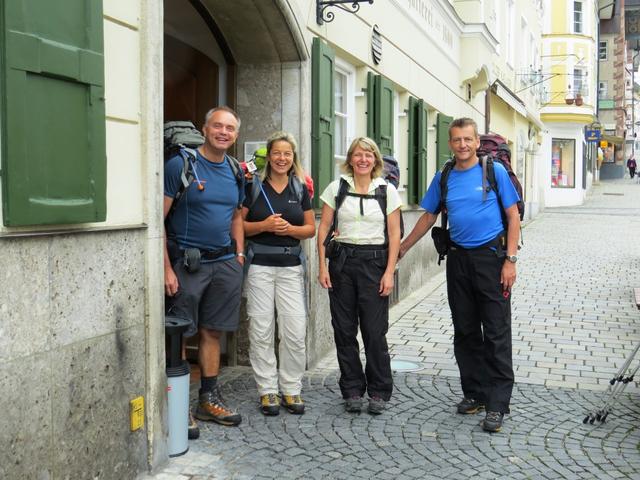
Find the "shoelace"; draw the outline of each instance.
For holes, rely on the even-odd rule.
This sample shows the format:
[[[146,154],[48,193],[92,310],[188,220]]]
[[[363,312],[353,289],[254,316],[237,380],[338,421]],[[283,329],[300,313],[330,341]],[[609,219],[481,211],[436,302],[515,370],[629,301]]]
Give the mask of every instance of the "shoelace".
[[[486,418],[490,421],[499,421],[501,418],[501,413],[499,412],[488,412]]]

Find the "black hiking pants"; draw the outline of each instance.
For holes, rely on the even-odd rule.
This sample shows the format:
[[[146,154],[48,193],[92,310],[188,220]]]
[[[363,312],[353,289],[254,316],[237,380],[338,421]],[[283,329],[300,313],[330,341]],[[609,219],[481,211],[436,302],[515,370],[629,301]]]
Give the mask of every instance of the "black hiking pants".
[[[446,267],[448,300],[452,315],[454,330],[454,352],[460,372],[462,390],[465,397],[475,399],[485,403],[487,411],[494,411],[508,413],[514,380],[512,361],[511,314],[510,295],[505,298],[500,280],[501,270],[505,259],[498,257],[496,251],[488,247],[482,247],[475,249],[463,249],[457,246],[450,246]]]
[[[389,297],[382,297],[379,293],[380,281],[388,263],[386,254],[377,258],[371,258],[371,251],[364,248],[355,247],[341,260],[331,259],[329,265],[332,288],[329,293],[331,315],[340,373],[339,385],[343,398],[363,396],[366,391],[371,396],[378,396],[387,402],[391,398],[393,383],[387,341]],[[361,363],[357,338],[359,325],[365,349],[366,365],[364,372]]]

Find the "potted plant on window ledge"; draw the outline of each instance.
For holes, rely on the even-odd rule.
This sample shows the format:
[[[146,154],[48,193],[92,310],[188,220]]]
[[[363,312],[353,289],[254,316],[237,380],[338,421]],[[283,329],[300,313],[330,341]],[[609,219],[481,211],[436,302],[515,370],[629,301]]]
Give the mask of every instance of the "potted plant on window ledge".
[[[583,104],[583,98],[581,94],[579,93],[577,93],[575,99],[575,105],[578,106],[582,106]]]
[[[565,97],[565,101],[567,105],[572,105],[574,102],[574,97],[571,91],[571,87],[569,84],[568,87],[567,93]]]

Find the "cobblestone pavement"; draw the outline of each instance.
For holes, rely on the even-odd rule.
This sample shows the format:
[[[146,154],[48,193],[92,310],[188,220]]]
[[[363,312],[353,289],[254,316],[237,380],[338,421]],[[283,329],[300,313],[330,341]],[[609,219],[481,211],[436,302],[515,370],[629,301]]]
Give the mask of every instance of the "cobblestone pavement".
[[[379,416],[346,414],[337,385],[337,369],[333,355],[306,375],[303,393],[308,407],[304,416],[295,416],[282,411],[279,417],[264,417],[258,410],[257,395],[250,369],[241,366],[223,371],[223,391],[229,403],[239,408],[244,422],[235,429],[201,422],[201,439],[190,443],[190,451],[156,474],[143,477],[158,480],[305,478],[331,479],[360,478],[429,478],[587,479],[640,478],[640,393],[636,383],[631,383],[604,424],[582,425],[585,414],[599,404],[608,382],[640,339],[640,315],[633,302],[632,287],[640,287],[640,257],[637,247],[640,236],[640,186],[627,179],[599,184],[582,207],[548,209],[524,228],[524,244],[518,264],[518,282],[513,292],[514,363],[516,376],[511,415],[507,416],[502,433],[489,435],[480,428],[481,415],[456,415],[454,405],[460,398],[458,375],[452,352],[452,330],[442,272],[391,310],[389,342],[393,358],[420,362],[425,368],[417,373],[394,372],[395,392],[386,412]]]

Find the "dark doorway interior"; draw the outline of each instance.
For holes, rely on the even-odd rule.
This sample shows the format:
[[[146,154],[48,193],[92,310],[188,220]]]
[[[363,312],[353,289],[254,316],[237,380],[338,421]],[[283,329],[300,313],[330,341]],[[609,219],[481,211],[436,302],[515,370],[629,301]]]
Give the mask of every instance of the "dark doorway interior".
[[[218,66],[208,57],[196,49],[169,35],[164,35],[164,121],[179,120],[191,120],[199,129],[203,126],[204,117],[209,108],[218,104]]]

